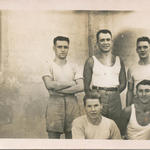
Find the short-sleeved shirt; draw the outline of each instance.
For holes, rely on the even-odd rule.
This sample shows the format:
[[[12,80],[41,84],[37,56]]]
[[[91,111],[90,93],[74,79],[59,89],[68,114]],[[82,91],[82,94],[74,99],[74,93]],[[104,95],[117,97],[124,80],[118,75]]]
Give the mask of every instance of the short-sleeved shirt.
[[[72,135],[73,139],[121,139],[120,131],[119,130],[117,126],[114,121],[103,116],[102,115],[102,119],[99,125],[94,125],[88,121],[88,119],[86,115],[84,115],[77,118],[73,121],[72,128]]]
[[[144,65],[140,65],[137,63],[136,65],[132,65],[130,69],[130,71],[131,77],[128,77],[128,81],[130,82],[134,82],[134,96],[136,93],[136,87],[137,83],[138,83],[143,80],[145,79],[150,80],[150,64]],[[133,79],[135,81],[132,81],[132,77]]]
[[[77,98],[73,95],[68,95],[66,94],[62,96],[60,94],[56,95],[51,95],[50,93],[50,97],[49,99],[47,108],[46,113],[46,123],[47,131],[62,132],[67,131],[71,131],[71,129],[72,121],[79,116],[80,116],[80,110],[78,105]],[[64,65],[62,66],[58,65],[54,62],[50,62],[49,67],[49,72],[46,74],[50,76],[52,80],[57,81],[74,81],[78,79],[82,78],[82,76],[77,65],[68,62]]]
[[[51,78],[52,80],[57,81],[74,81],[78,79],[82,78],[82,76],[81,71],[80,71],[78,66],[76,64],[67,62],[65,65],[61,66],[57,64],[53,61],[54,62],[50,62],[49,68],[49,72],[48,74]]]

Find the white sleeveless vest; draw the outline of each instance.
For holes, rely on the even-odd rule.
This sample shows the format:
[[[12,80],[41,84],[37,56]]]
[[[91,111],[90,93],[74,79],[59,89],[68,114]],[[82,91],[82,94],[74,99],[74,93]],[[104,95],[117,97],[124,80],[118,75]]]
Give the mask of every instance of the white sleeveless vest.
[[[136,119],[135,105],[133,103],[131,106],[131,115],[127,128],[127,138],[130,140],[150,140],[150,124],[149,124],[145,126],[143,126],[139,125]]]
[[[119,84],[119,75],[121,67],[120,62],[120,60],[118,56],[116,57],[116,61],[114,65],[112,66],[108,66],[104,65],[98,61],[96,57],[94,56],[92,56],[94,61],[93,68],[92,83],[92,85],[100,87],[117,87]]]

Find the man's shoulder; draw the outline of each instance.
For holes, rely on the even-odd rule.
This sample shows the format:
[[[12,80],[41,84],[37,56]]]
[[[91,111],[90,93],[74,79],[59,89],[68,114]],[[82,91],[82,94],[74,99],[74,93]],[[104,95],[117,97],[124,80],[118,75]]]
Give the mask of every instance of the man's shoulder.
[[[54,65],[54,60],[49,59],[44,62],[48,65],[46,66],[49,66],[50,67]]]
[[[107,118],[103,116],[102,117],[103,121],[109,122],[113,122],[113,120],[109,118]]]
[[[107,126],[108,124],[109,129],[110,128],[113,126],[117,126],[114,120],[113,120],[109,118],[107,118],[103,116],[102,119],[103,117],[103,121]]]
[[[77,72],[81,70],[81,66],[80,66],[75,62],[71,61],[67,61],[66,66],[66,68],[68,68],[74,71],[75,72]]]
[[[73,124],[80,124],[84,123],[87,119],[86,115],[81,115],[83,116],[80,116],[73,120]]]
[[[94,61],[94,56],[89,56],[91,57],[88,57],[86,61],[89,63],[93,63]]]
[[[114,123],[114,121],[112,119],[104,117],[105,116],[102,116],[103,122],[107,123],[105,124],[109,124],[109,125]]]
[[[131,64],[130,65],[128,68],[128,69],[131,74],[137,71],[139,72],[139,68],[140,70],[142,65],[138,65],[140,64],[137,62],[135,64],[135,62]],[[144,68],[143,66],[142,68]]]

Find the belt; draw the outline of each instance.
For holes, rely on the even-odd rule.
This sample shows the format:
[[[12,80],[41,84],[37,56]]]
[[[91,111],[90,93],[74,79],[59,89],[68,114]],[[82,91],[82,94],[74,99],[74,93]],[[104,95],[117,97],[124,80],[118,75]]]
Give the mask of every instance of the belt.
[[[102,87],[92,86],[92,89],[102,90],[109,91],[117,91],[119,89],[116,87],[112,87],[106,88],[108,87]]]

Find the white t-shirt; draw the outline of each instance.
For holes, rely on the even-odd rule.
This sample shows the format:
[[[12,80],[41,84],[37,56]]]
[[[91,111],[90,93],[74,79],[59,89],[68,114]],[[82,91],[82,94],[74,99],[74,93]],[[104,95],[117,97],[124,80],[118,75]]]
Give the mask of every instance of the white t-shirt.
[[[143,80],[145,79],[150,80],[150,64],[146,65],[142,65],[136,64],[137,65],[133,65],[130,69],[131,77],[133,77],[134,81],[134,94],[136,94],[136,87],[137,83],[138,83]],[[130,80],[129,78],[128,80]]]
[[[102,116],[102,119],[99,125],[94,125],[88,121],[86,114],[75,119],[72,124],[72,135],[73,139],[121,139],[120,132],[117,126],[113,120],[107,118]]]
[[[76,64],[70,63],[67,61],[67,63],[65,65],[61,66],[57,64],[54,61],[50,62],[48,66],[49,72],[46,74],[50,76],[52,80],[57,81],[74,81],[78,79],[82,78],[82,76],[81,71],[80,71],[78,66]]]

